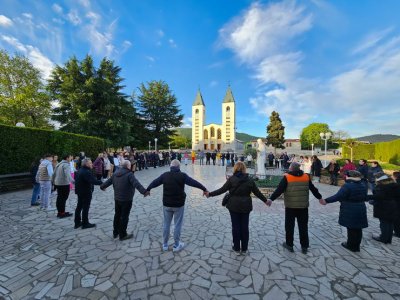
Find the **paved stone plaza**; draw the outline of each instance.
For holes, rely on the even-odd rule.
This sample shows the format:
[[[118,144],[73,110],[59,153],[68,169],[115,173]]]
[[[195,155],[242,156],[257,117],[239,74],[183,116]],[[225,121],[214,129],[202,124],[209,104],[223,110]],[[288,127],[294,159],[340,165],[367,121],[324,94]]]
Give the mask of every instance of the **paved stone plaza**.
[[[90,221],[98,225],[95,229],[73,229],[73,219],[57,219],[54,212],[48,213],[30,207],[30,190],[0,196],[0,295],[7,299],[250,299],[400,299],[400,239],[394,238],[392,245],[383,245],[371,239],[371,233],[378,233],[379,223],[372,216],[372,208],[368,208],[370,227],[365,230],[360,254],[349,252],[339,245],[345,238],[345,229],[337,224],[339,203],[323,206],[311,195],[310,220],[309,225],[311,249],[307,255],[301,254],[297,234],[295,253],[290,253],[282,248],[281,244],[284,239],[284,210],[282,201],[275,201],[270,209],[258,200],[254,199],[254,209],[250,217],[250,234],[249,255],[236,257],[231,250],[231,227],[228,211],[220,205],[222,196],[208,199],[202,196],[202,191],[186,187],[187,200],[182,240],[188,245],[179,253],[161,251],[162,207],[162,187],[152,190],[150,197],[144,198],[141,194],[136,194],[128,228],[134,235],[134,239],[121,242],[112,238],[113,200],[113,190],[101,191],[96,187],[90,211]],[[221,186],[225,181],[223,167],[211,166],[183,166],[182,170],[200,181],[210,190]],[[165,167],[137,172],[137,177],[145,187],[157,176],[168,169]],[[324,197],[333,194],[338,188],[325,185],[317,185]],[[71,194],[67,204],[72,213],[75,207],[76,196]]]

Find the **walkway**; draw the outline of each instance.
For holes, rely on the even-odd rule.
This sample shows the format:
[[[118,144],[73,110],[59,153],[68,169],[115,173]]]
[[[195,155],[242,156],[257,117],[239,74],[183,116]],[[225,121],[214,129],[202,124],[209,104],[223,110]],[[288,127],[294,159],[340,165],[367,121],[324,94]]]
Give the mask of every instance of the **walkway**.
[[[111,187],[106,193],[96,188],[89,219],[98,225],[95,229],[73,229],[73,219],[57,219],[54,212],[50,213],[42,212],[29,206],[30,191],[0,195],[0,295],[8,299],[218,299],[400,299],[400,239],[394,239],[393,245],[383,245],[371,239],[371,233],[378,233],[379,224],[372,216],[371,207],[367,208],[371,227],[365,229],[361,253],[352,253],[339,246],[345,237],[345,230],[337,224],[339,204],[321,206],[311,195],[310,220],[310,234],[311,248],[306,256],[300,252],[297,235],[295,253],[290,253],[281,248],[284,237],[284,210],[282,201],[277,201],[268,209],[260,200],[254,200],[254,209],[250,218],[250,250],[248,255],[238,257],[231,252],[231,229],[228,211],[220,205],[222,197],[205,199],[200,190],[187,188],[187,201],[182,240],[188,245],[181,253],[161,252],[162,202],[162,188],[155,189],[148,199],[136,194],[128,229],[134,233],[134,239],[122,242],[112,239],[113,200]],[[224,168],[215,166],[183,166],[182,170],[201,181],[211,190],[222,185],[224,181]],[[146,186],[157,176],[168,169],[158,168],[136,173],[138,179]],[[330,195],[338,188],[325,185],[318,185],[324,197]],[[75,208],[76,195],[71,195],[68,205],[71,212]]]

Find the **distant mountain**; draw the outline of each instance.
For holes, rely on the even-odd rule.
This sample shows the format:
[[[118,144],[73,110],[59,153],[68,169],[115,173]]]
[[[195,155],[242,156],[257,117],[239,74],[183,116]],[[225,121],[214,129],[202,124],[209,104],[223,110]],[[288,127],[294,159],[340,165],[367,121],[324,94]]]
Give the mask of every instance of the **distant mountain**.
[[[259,138],[245,133],[241,133],[237,132],[236,134],[236,138],[241,141],[245,143],[250,142],[250,141]],[[178,135],[181,135],[186,137],[190,139],[192,138],[192,128],[177,128],[175,129]]]
[[[396,135],[388,134],[374,134],[376,135],[372,135],[360,137],[356,138],[356,140],[361,141],[367,141],[371,143],[375,143],[392,141],[393,140],[400,139],[400,136]]]

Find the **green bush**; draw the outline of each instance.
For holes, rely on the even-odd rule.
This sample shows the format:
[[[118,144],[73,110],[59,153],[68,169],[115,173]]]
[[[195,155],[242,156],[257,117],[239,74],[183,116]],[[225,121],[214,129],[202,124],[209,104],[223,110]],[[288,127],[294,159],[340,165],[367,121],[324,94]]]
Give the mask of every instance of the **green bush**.
[[[400,165],[400,139],[388,142],[384,142],[375,144],[375,159],[384,162],[388,162],[391,164]]]
[[[104,151],[105,144],[103,139],[58,131],[46,130],[34,128],[18,127],[3,125],[0,124],[0,160],[1,162],[0,175],[6,174],[28,172],[31,164],[37,157],[41,157],[47,153],[60,155],[67,154],[77,155],[80,151],[84,151],[89,156],[95,158],[99,152]]]
[[[371,160],[375,159],[375,144],[362,144],[355,146],[353,149],[353,161],[361,159]],[[351,149],[345,146],[343,146],[343,148],[342,157],[350,159],[351,155]]]

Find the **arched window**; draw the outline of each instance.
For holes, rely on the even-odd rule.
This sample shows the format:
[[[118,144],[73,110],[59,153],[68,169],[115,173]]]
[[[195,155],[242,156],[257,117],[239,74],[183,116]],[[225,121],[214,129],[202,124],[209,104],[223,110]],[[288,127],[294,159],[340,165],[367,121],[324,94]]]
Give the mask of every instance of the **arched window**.
[[[214,127],[211,127],[210,137],[212,138],[215,137],[215,131]]]
[[[227,106],[226,111],[227,113],[230,112],[230,108],[231,107]]]
[[[206,128],[204,131],[204,139],[208,139],[208,132]]]
[[[199,114],[199,110],[197,108],[195,111],[195,115],[198,115]]]
[[[218,129],[217,132],[217,139],[222,139],[222,134],[221,129]]]

